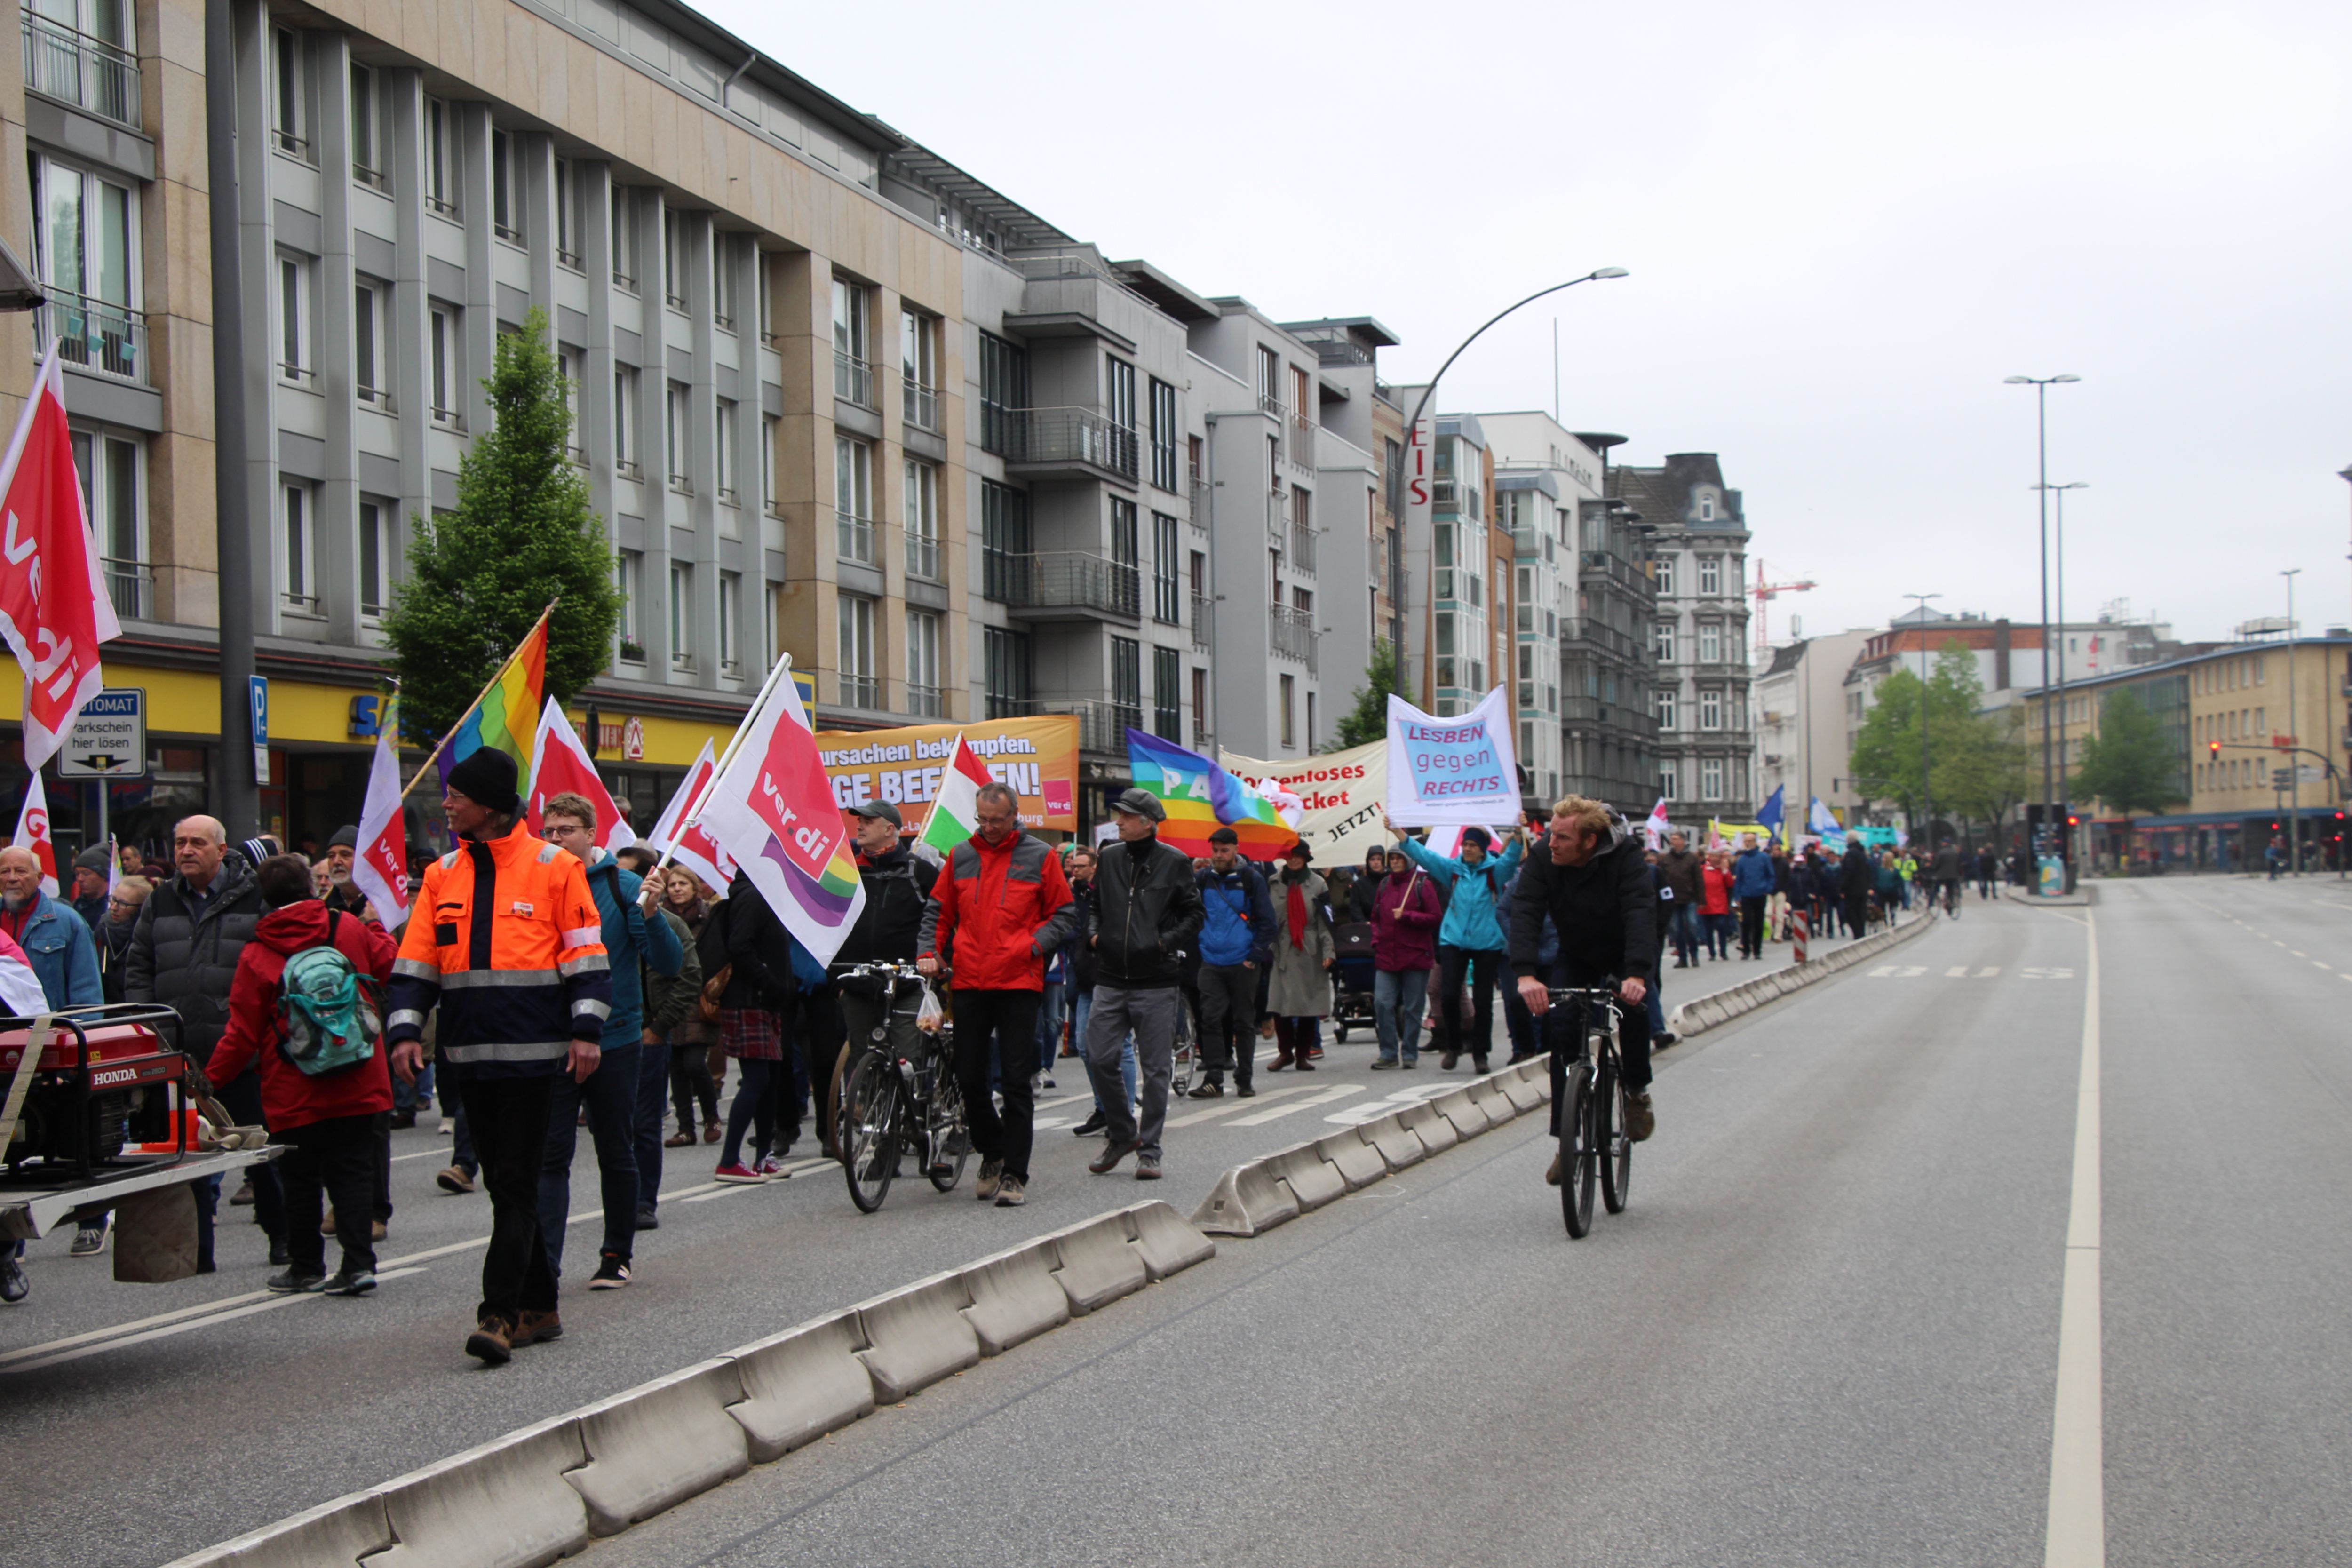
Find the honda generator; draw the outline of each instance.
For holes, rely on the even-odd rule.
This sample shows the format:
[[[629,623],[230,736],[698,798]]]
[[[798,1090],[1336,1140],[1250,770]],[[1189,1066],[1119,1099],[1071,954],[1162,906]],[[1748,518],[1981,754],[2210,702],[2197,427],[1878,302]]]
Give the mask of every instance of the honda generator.
[[[151,1005],[123,1004],[79,1007],[49,1016],[37,1060],[29,1060],[37,1032],[35,1019],[0,1016],[0,1125],[15,1109],[13,1131],[0,1157],[12,1178],[23,1179],[28,1163],[40,1162],[44,1181],[67,1173],[89,1181],[122,1156],[127,1145],[148,1144],[150,1152],[189,1153],[184,1118],[174,1114],[174,1100],[188,1098],[194,1065],[179,1047],[181,1023],[173,1008]]]

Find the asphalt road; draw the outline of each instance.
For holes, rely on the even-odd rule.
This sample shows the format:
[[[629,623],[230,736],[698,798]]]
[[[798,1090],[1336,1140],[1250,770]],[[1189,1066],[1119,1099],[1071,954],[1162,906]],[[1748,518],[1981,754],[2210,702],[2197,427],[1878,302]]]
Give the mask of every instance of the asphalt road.
[[[583,1563],[2019,1563],[2042,1558],[2088,951],[2084,912],[1971,904],[1961,921],[1661,1058],[1658,1136],[1640,1152],[1631,1209],[1571,1244],[1539,1173],[1550,1151],[1528,1118],[981,1367],[588,1552]],[[1160,1188],[1084,1173],[1091,1142],[1043,1132],[1031,1205],[1007,1212],[902,1186],[880,1215],[857,1217],[833,1170],[757,1190],[705,1189],[707,1161],[671,1174],[663,1230],[640,1238],[641,1283],[617,1294],[566,1294],[567,1339],[488,1373],[459,1353],[487,1205],[427,1194],[441,1140],[407,1132],[387,1265],[448,1245],[367,1300],[257,1307],[258,1232],[229,1230],[223,1277],[157,1291],[104,1285],[51,1242],[35,1247],[33,1302],[0,1317],[1,1536],[28,1563],[153,1563],[813,1315],[1141,1195],[1192,1208],[1223,1168],[1444,1075],[1368,1074],[1360,1043],[1332,1047],[1327,1070],[1173,1129]],[[2107,885],[2095,910],[2104,1037],[2104,1475],[2107,1560],[2123,1564],[2351,1560],[2343,1228],[2352,1084],[2340,1018],[2352,974],[2352,895],[2338,885],[2204,879]],[[130,1321],[210,1300],[185,1331],[142,1341]],[[1736,963],[1680,976],[1679,1000],[1753,970]]]

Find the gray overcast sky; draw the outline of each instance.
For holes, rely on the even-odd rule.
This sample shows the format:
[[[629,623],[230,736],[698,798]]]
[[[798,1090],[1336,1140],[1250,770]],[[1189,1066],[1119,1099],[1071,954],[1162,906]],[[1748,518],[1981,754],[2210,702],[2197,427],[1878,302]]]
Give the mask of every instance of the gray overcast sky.
[[[2199,638],[2284,609],[2283,568],[2299,566],[2298,617],[2310,628],[2352,621],[2347,352],[2352,5],[2327,4],[1621,5],[930,5],[828,8],[708,0],[713,18],[1115,258],[1146,257],[1202,293],[1243,295],[1279,319],[1369,312],[1404,340],[1382,357],[1389,380],[1424,377],[1476,322],[1526,292],[1607,263],[1633,274],[1558,297],[1565,423],[1627,434],[1630,460],[1714,449],[1746,498],[1754,559],[1821,585],[1774,605],[1776,634],[1793,610],[1813,632],[1885,621],[1910,591],[1942,593],[1941,607],[2036,615],[2033,395],[2003,376],[2074,372],[2084,383],[2051,390],[2051,479],[2087,481],[2068,510],[2070,619],[2118,597]],[[1445,409],[1551,406],[1553,300],[1490,332],[1447,377]]]

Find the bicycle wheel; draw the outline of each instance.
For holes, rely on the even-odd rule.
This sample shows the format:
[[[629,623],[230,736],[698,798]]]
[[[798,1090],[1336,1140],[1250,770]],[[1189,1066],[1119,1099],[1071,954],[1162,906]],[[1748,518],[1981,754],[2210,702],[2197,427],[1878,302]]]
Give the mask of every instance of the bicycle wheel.
[[[1633,1142],[1628,1134],[1622,1097],[1627,1092],[1616,1068],[1613,1054],[1602,1059],[1600,1089],[1595,1110],[1600,1125],[1599,1150],[1601,1194],[1606,1211],[1612,1215],[1622,1214],[1629,1199]]]
[[[928,1110],[929,1135],[926,1173],[932,1185],[942,1194],[957,1187],[970,1156],[970,1142],[961,1086],[951,1071],[951,1065],[944,1057],[936,1067],[936,1085]]]
[[[1171,1053],[1171,1071],[1169,1096],[1171,1100],[1184,1097],[1191,1089],[1197,1071],[1199,1052],[1197,1033],[1190,1002],[1180,997]]]
[[[845,1174],[852,1200],[862,1213],[873,1213],[881,1206],[898,1171],[900,1138],[901,1088],[894,1065],[880,1052],[867,1051],[859,1058],[845,1091],[843,1148]]]
[[[1582,1238],[1591,1229],[1596,1159],[1593,1140],[1593,1100],[1588,1068],[1580,1063],[1570,1068],[1567,1103],[1561,1107],[1560,1155],[1563,1169],[1560,1189],[1566,1227],[1570,1238]]]

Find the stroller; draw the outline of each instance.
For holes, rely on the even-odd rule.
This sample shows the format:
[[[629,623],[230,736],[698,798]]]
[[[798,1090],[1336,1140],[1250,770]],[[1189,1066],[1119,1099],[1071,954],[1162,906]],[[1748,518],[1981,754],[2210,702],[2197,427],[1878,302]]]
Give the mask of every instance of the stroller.
[[[1332,973],[1333,994],[1333,1018],[1338,1042],[1346,1043],[1350,1025],[1370,1027],[1375,1025],[1374,999],[1375,968],[1372,947],[1372,926],[1367,921],[1334,925],[1332,931],[1337,955]]]

